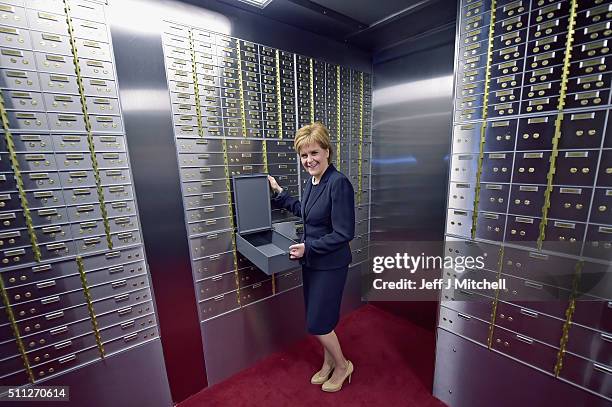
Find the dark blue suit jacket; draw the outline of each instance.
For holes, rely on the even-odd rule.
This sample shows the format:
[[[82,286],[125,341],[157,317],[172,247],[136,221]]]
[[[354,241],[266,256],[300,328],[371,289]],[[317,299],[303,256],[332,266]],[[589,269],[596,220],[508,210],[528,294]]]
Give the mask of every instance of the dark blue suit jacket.
[[[304,205],[297,199],[289,195],[285,190],[272,200],[275,206],[284,208],[290,211],[296,216],[302,217],[304,224],[304,232],[305,254],[301,263],[313,269],[326,270],[339,268],[348,266],[352,260],[349,243],[354,237],[355,222],[354,199],[354,191],[352,185],[345,175],[338,171],[331,163],[321,178],[319,185],[313,186],[310,180],[306,184],[303,194]]]

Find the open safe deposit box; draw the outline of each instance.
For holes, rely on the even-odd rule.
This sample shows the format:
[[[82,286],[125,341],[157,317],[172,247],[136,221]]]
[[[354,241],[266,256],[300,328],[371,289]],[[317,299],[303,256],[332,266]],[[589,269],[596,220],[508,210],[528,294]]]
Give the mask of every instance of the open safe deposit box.
[[[233,185],[235,197],[237,226],[236,243],[238,251],[265,273],[269,275],[290,270],[299,266],[298,262],[289,258],[289,246],[295,244],[296,242],[272,229],[271,204],[267,174],[233,176]]]

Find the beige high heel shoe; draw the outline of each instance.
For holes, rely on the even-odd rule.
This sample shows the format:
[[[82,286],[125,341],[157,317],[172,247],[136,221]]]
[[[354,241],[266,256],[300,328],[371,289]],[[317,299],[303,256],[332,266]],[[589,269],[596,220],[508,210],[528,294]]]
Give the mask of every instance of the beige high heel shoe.
[[[318,371],[312,376],[311,380],[311,384],[320,385],[326,382],[330,377],[334,369],[334,366],[332,365],[328,372],[325,375],[322,369]]]
[[[323,383],[322,390],[326,392],[338,392],[342,387],[344,382],[348,377],[348,381],[350,384],[352,374],[354,370],[354,366],[353,366],[352,362],[347,360],[348,367],[345,375],[340,382],[341,383],[336,384],[331,382],[331,378]]]

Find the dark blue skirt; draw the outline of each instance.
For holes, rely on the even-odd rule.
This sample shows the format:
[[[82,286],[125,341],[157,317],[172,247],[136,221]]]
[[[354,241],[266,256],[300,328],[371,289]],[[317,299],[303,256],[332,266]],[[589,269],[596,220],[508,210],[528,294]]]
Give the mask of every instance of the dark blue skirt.
[[[313,335],[323,335],[331,332],[338,323],[343,291],[347,277],[348,270],[348,266],[336,269],[328,270],[316,270],[302,265],[303,281],[303,287],[306,315],[307,331]]]

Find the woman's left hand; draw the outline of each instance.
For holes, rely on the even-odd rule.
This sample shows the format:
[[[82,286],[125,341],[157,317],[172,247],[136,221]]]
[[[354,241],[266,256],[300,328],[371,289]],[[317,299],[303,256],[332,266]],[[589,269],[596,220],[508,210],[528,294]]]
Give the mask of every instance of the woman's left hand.
[[[304,255],[305,250],[305,246],[304,242],[299,244],[292,245],[289,247],[290,251],[290,257],[292,260],[302,258]]]

